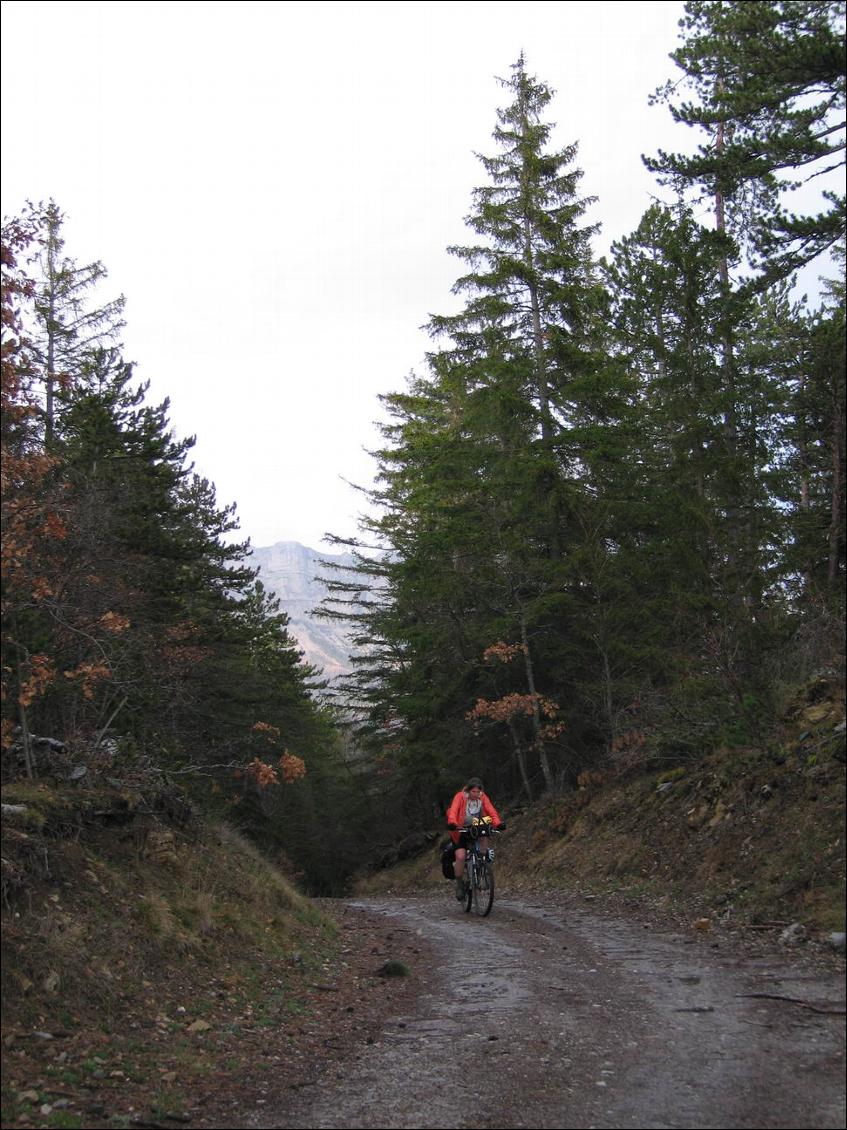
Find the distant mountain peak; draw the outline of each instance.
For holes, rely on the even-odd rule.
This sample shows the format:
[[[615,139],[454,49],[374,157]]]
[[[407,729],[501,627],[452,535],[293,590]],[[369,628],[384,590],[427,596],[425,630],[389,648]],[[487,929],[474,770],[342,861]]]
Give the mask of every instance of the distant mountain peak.
[[[323,561],[344,565],[353,563],[354,559],[349,553],[328,553],[316,550],[295,541],[281,541],[269,546],[252,548],[251,564],[258,569],[260,582],[279,599],[281,608],[290,618],[289,630],[299,644],[308,663],[322,670],[327,679],[335,679],[351,670],[349,629],[338,622],[318,619],[313,613],[328,592],[320,577],[330,572],[319,564]]]

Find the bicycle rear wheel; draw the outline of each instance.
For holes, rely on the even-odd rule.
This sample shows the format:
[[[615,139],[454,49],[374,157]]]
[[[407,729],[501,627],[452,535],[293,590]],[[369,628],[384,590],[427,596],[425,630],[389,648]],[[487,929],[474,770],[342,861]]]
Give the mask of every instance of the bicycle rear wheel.
[[[475,870],[472,898],[474,912],[480,916],[486,916],[491,912],[494,898],[494,876],[493,867],[489,859],[484,859],[477,866]]]

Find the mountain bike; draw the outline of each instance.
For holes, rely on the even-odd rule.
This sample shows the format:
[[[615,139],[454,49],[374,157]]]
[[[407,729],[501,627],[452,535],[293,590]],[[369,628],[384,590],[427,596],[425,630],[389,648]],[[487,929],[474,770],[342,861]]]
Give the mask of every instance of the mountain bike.
[[[492,847],[482,848],[479,836],[489,837],[494,830],[489,822],[475,821],[467,830],[468,834],[466,847],[465,874],[466,893],[463,905],[466,913],[472,910],[480,916],[487,916],[491,911],[494,899],[494,869],[493,865],[494,851]]]

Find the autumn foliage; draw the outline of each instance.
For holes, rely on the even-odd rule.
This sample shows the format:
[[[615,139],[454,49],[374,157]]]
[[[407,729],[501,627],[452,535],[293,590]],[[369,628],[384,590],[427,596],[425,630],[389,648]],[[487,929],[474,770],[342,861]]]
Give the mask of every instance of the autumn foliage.
[[[283,783],[289,784],[302,778],[306,773],[305,762],[285,749],[273,765],[259,756],[253,758],[247,767],[247,776],[262,788]],[[272,747],[280,742],[281,736],[279,728],[268,723],[260,721],[255,723],[252,728],[253,734]]]
[[[527,651],[526,645],[520,644],[508,644],[503,641],[499,641],[484,650],[483,655],[484,662],[489,663],[494,662],[507,663],[521,655],[525,655]]]
[[[559,718],[560,708],[554,700],[535,691],[521,692],[509,691],[494,699],[480,697],[464,718],[473,724],[474,733],[478,735],[484,723],[497,723],[506,725],[510,731],[515,752],[519,751],[518,723],[530,721],[532,737],[527,744],[532,748],[543,750],[544,745],[560,737],[565,731],[565,723]],[[484,650],[483,659],[487,665],[508,665],[521,656],[527,666],[530,658],[526,643],[509,644],[504,641],[499,641]]]
[[[289,784],[302,778],[306,773],[305,761],[285,750],[274,766],[256,757],[249,763],[246,769],[246,775],[262,788],[283,783]]]
[[[481,723],[485,721],[504,723],[512,723],[521,718],[532,718],[538,715],[549,721],[539,728],[538,735],[541,740],[551,740],[564,732],[565,726],[563,722],[557,719],[559,708],[551,699],[539,694],[523,694],[511,692],[496,700],[478,699],[474,707],[465,717],[472,722],[477,732]]]

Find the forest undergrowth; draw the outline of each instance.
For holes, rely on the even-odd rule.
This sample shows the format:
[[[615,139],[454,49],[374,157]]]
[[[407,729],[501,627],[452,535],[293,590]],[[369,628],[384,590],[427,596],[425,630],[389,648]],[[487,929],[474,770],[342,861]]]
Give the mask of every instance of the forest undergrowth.
[[[701,929],[777,933],[796,923],[810,940],[845,930],[845,715],[843,683],[816,678],[796,694],[760,745],[723,746],[702,757],[668,763],[653,758],[624,768],[584,771],[575,790],[526,806],[503,809],[509,826],[496,843],[498,890],[522,895],[552,889],[577,890],[625,906],[651,907]],[[388,870],[376,870],[360,880],[359,890],[369,893],[437,887],[442,883],[436,848]]]
[[[237,832],[142,792],[84,789],[42,781],[4,787],[3,852],[3,1126],[108,1127],[214,1123],[248,1084],[257,1096],[307,1084],[317,1070],[378,1031],[381,1020],[413,995],[427,966],[426,945],[331,900],[313,901],[298,890],[285,858],[271,860]],[[792,925],[808,949],[828,946],[831,934],[844,930],[844,686],[817,679],[796,696],[762,747],[721,748],[700,759],[669,768],[653,763],[613,772],[587,771],[575,789],[532,805],[507,804],[508,830],[497,839],[498,898],[523,898],[564,891],[592,901],[601,913],[637,914],[692,930],[775,941]],[[360,875],[353,887],[358,895],[446,891],[438,860],[438,828],[432,828],[427,849],[395,866]]]

